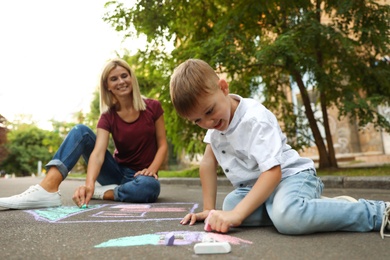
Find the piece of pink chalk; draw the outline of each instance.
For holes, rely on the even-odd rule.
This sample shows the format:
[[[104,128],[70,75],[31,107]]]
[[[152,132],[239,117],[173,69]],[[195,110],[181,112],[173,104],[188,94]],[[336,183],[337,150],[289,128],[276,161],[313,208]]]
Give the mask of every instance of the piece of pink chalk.
[[[175,239],[174,234],[175,233],[171,232],[166,235],[165,236],[165,245],[170,246],[174,245],[174,241]]]
[[[209,219],[215,210],[211,210],[208,215],[206,219],[205,218],[205,223],[204,230],[209,232],[212,231],[211,227],[208,222],[209,222]]]

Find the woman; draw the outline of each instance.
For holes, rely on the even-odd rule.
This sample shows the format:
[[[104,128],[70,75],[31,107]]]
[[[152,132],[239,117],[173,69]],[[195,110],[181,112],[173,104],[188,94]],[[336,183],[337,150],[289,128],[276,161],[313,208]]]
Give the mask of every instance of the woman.
[[[113,59],[106,64],[101,75],[100,86],[100,99],[101,115],[98,122],[96,135],[87,127],[83,125],[76,125],[69,133],[53,158],[46,166],[47,174],[40,184],[32,186],[21,194],[14,196],[0,199],[0,206],[15,209],[23,209],[61,206],[59,186],[82,155],[88,165],[85,184],[76,189],[73,196],[73,200],[78,207],[87,206],[91,199],[99,199],[143,203],[156,201],[160,192],[160,186],[157,173],[167,154],[167,145],[162,106],[158,101],[142,97],[135,74],[124,60],[118,59]],[[111,133],[116,147],[113,157],[107,149]],[[95,186],[96,180],[101,186]]]

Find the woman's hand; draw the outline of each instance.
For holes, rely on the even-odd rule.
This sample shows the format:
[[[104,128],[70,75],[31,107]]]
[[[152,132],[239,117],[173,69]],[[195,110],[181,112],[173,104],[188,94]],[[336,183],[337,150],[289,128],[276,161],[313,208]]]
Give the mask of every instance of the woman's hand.
[[[88,204],[91,199],[94,192],[94,185],[90,186],[83,185],[79,187],[75,189],[75,191],[72,198],[74,202],[78,207],[82,207],[83,205],[87,205],[88,207]]]
[[[156,178],[154,179],[158,179],[158,175],[155,173],[157,172],[151,171],[148,169],[143,169],[143,170],[136,172],[134,176],[135,177],[139,175],[150,176]]]
[[[180,224],[184,225],[189,224],[189,225],[193,225],[197,222],[200,221],[204,221],[207,217],[209,214],[210,210],[204,210],[203,212],[197,213],[190,213],[185,216],[180,222]]]

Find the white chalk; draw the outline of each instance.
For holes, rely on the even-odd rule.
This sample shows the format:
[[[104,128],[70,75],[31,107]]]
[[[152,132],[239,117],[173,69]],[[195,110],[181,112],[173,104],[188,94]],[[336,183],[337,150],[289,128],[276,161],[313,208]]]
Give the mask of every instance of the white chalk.
[[[174,243],[175,237],[173,232],[169,233],[165,236],[165,245],[170,246],[174,245]]]
[[[222,254],[231,252],[231,247],[229,243],[227,242],[206,242],[202,243],[198,243],[194,245],[194,248],[195,254]]]

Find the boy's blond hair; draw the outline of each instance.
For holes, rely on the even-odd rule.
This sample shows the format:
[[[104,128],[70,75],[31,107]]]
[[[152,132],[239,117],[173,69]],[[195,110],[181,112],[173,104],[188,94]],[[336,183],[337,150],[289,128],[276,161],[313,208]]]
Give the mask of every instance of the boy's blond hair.
[[[101,74],[100,83],[100,112],[101,114],[116,106],[118,102],[117,101],[112,93],[108,89],[107,81],[110,72],[118,66],[122,67],[127,70],[131,78],[132,84],[132,91],[131,93],[133,101],[133,106],[135,110],[140,111],[146,110],[146,105],[141,94],[137,79],[135,74],[130,67],[128,63],[124,60],[116,58],[107,62]]]
[[[179,115],[185,117],[197,107],[199,103],[198,101],[206,94],[210,94],[218,88],[219,77],[211,66],[203,60],[195,59],[188,59],[177,67],[172,74],[170,82],[170,94],[172,103]]]

